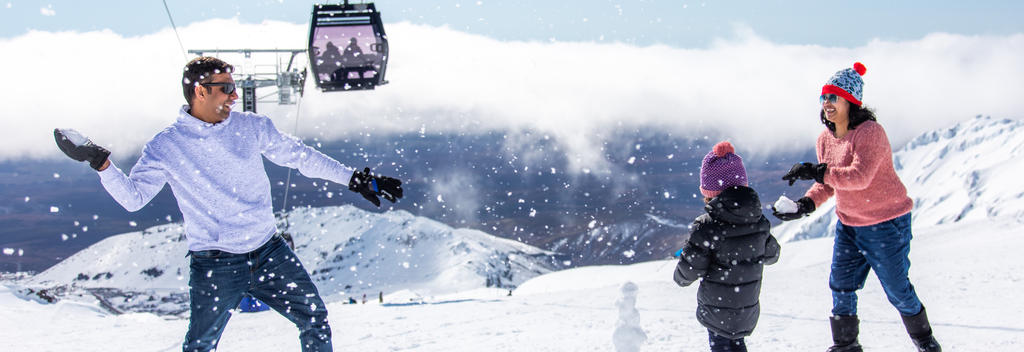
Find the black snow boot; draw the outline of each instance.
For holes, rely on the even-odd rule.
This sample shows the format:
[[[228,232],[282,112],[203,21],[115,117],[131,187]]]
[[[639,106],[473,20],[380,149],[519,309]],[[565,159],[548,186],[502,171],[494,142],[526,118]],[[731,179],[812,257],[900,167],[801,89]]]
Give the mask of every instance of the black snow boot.
[[[834,345],[825,352],[862,352],[863,350],[857,339],[859,332],[859,318],[855,316],[834,316],[829,319],[830,321]]]
[[[935,339],[928,319],[924,307],[918,314],[911,316],[901,316],[908,333],[919,352],[942,352],[941,347]]]

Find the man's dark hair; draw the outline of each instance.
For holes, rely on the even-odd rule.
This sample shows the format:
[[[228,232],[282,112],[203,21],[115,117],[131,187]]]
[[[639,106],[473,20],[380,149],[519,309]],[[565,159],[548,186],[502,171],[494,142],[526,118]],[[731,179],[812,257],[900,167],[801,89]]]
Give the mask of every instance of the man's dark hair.
[[[849,113],[849,122],[848,129],[853,130],[862,123],[869,120],[872,121],[877,121],[874,113],[870,108],[850,103]],[[832,132],[835,133],[836,129],[835,124],[827,120],[823,108],[819,113],[821,122]]]
[[[191,106],[194,95],[194,86],[201,83],[208,83],[211,79],[211,75],[222,73],[233,73],[233,66],[220,59],[213,57],[203,56],[194,59],[187,63],[184,69],[182,83],[183,93],[187,103]],[[205,87],[209,90],[211,87]]]

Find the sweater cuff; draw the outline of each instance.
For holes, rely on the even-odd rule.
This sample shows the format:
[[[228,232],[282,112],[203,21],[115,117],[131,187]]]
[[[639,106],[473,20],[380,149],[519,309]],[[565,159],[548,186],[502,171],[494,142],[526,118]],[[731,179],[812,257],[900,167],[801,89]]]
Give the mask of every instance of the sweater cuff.
[[[115,176],[117,173],[121,173],[121,170],[117,167],[113,161],[108,159],[110,163],[107,168],[101,171],[97,170],[97,174],[99,175],[101,179],[108,179]]]

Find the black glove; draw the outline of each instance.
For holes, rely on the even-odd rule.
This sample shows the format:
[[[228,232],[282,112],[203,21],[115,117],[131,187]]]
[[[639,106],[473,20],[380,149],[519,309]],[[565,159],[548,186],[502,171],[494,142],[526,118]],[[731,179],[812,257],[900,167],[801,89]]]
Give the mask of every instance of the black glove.
[[[378,195],[382,196],[393,203],[398,199],[403,197],[403,192],[400,180],[394,178],[383,176],[373,175],[368,167],[361,171],[357,171],[353,173],[348,186],[349,190],[360,194],[366,199],[376,206],[380,207],[380,202]]]
[[[784,221],[789,221],[799,219],[809,215],[811,213],[816,209],[816,207],[812,199],[808,197],[802,197],[796,201],[798,207],[797,212],[793,213],[781,213],[776,210],[774,206],[772,206],[773,214],[776,217]]]
[[[98,171],[104,165],[108,158],[110,152],[104,148],[94,144],[76,131],[68,129],[54,129],[54,138],[59,149],[71,158],[77,161],[88,161],[91,167]]]
[[[827,168],[827,164],[823,163],[817,164],[813,163],[804,162],[795,164],[787,174],[782,177],[783,180],[788,180],[791,187],[797,180],[814,180],[819,183],[824,183],[824,178]]]

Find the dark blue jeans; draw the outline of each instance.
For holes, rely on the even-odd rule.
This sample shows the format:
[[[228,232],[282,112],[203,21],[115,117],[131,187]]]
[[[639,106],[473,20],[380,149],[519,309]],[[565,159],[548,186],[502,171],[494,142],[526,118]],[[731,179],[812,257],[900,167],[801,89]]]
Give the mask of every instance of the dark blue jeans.
[[[863,288],[869,270],[874,270],[890,302],[902,315],[909,316],[920,313],[922,305],[908,277],[910,242],[912,238],[911,227],[911,214],[909,213],[892,220],[873,225],[860,227],[843,225],[841,221],[837,223],[830,277],[830,286],[833,298],[833,315],[851,316],[857,314],[857,298],[856,291]]]
[[[747,352],[746,346],[743,338],[741,338],[734,340],[717,335],[709,330],[709,336],[710,348],[712,352]]]
[[[326,307],[309,275],[293,252],[281,237],[275,235],[266,244],[251,252],[243,254],[236,254],[215,250],[190,252],[190,301],[191,317],[183,348],[185,352],[214,350],[231,315],[230,310],[238,306],[244,294],[248,293],[262,301],[294,323],[300,331],[301,351],[332,351],[331,330],[328,323]]]

